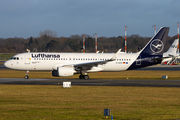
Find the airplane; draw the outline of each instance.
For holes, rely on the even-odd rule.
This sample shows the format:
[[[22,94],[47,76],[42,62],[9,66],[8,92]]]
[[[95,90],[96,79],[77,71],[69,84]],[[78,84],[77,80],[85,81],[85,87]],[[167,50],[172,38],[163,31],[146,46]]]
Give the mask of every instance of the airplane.
[[[29,71],[52,71],[52,76],[57,77],[63,77],[72,76],[75,74],[80,74],[78,79],[89,79],[89,77],[86,73],[95,72],[111,72],[124,71],[136,69],[153,65],[161,63],[163,57],[164,47],[165,46],[169,30],[169,27],[163,27],[159,29],[159,30],[151,39],[142,50],[136,53],[127,53],[121,52],[120,48],[116,53],[65,53],[33,52],[22,53],[15,55],[9,60],[4,63],[4,66],[11,69],[18,70],[23,70],[27,71],[27,72],[24,78],[27,79],[30,77],[28,75]]]
[[[179,39],[175,39],[171,46],[170,47],[167,52],[163,53],[163,58],[165,59],[162,60],[162,64],[165,62],[168,64],[172,63],[177,57],[178,59],[179,53],[177,53],[178,47]]]

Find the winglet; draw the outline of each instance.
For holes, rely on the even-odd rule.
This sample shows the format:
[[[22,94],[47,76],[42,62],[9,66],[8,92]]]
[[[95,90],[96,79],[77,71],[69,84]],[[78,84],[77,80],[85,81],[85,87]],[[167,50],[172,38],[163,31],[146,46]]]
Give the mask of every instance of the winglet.
[[[115,60],[116,58],[116,57],[121,50],[120,48],[116,53],[111,59],[111,60]]]

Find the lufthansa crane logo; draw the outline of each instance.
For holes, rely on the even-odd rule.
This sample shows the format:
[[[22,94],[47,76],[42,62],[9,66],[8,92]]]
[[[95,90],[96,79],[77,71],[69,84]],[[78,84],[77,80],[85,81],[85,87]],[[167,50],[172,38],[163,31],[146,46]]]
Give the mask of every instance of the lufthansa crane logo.
[[[164,46],[162,41],[158,39],[156,39],[152,41],[150,45],[150,50],[151,48],[152,52],[157,53],[159,53],[163,50]]]

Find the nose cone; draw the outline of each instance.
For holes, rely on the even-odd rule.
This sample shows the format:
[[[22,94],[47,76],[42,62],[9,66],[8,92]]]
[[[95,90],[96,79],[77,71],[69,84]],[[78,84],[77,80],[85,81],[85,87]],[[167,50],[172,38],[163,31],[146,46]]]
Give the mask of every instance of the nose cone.
[[[4,64],[4,65],[6,68],[10,68],[10,64],[7,60]]]

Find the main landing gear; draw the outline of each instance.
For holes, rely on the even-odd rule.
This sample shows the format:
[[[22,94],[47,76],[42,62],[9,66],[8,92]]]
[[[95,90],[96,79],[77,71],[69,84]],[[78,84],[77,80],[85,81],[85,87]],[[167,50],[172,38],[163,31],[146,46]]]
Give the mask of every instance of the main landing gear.
[[[27,70],[25,77],[23,78],[28,79],[29,79],[28,73],[30,72],[28,71]]]
[[[89,77],[86,73],[85,75],[81,74],[79,77],[79,79],[87,79],[85,80],[89,79]]]

